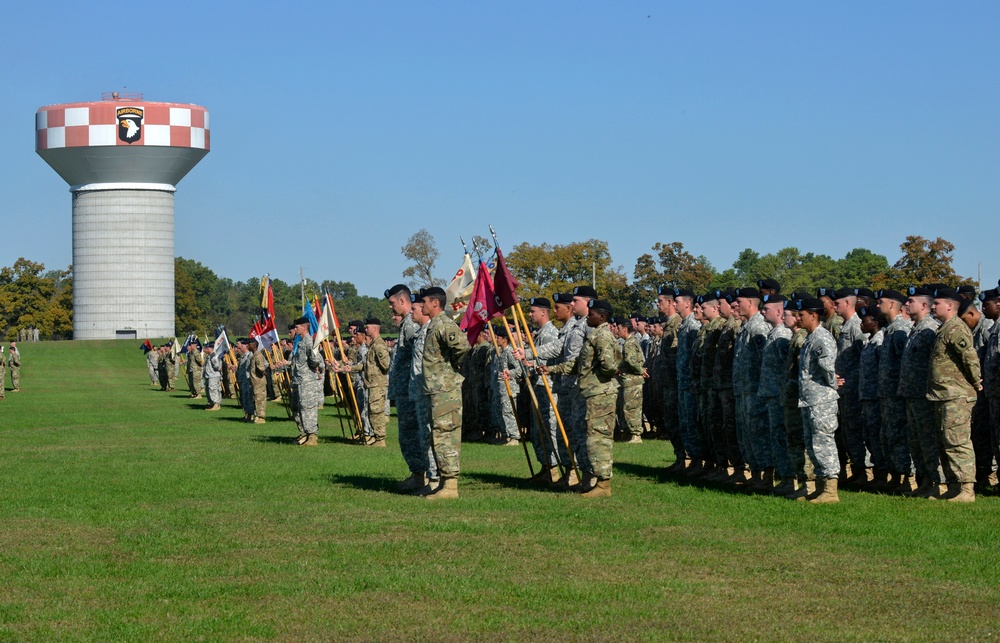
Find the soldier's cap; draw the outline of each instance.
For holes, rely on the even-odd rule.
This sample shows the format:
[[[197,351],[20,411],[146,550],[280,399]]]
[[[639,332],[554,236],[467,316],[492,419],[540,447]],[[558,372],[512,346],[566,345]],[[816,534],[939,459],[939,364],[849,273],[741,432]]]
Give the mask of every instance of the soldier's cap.
[[[361,320],[351,320],[348,324],[349,329],[350,328],[359,328],[363,326],[364,322]]]
[[[422,303],[422,296],[423,290],[419,290],[415,292],[411,292],[410,299],[411,303]]]
[[[817,289],[816,294],[817,299],[824,297],[830,297],[832,300],[835,290],[832,288],[828,288],[822,287]]]
[[[696,297],[694,293],[691,289],[685,288],[674,288],[673,292],[675,297],[692,297],[690,298]]]
[[[802,299],[809,296],[806,292],[794,291],[788,295],[789,300],[793,300],[791,301]]]
[[[976,290],[974,286],[968,285],[960,285],[957,289],[958,292],[963,295],[971,295],[975,296]]]
[[[609,316],[613,314],[613,309],[611,305],[608,301],[604,300],[596,299],[591,299],[588,303],[588,308],[594,310],[606,312]]]
[[[949,288],[948,284],[938,283],[927,283],[922,286],[932,292],[944,288]]]
[[[871,289],[867,288],[855,288],[854,291],[855,296],[862,297],[870,298],[874,298],[874,293]]]
[[[910,297],[917,296],[934,297],[934,290],[923,286],[909,286],[906,293]]]
[[[789,300],[786,296],[779,294],[768,294],[763,296],[763,304],[779,303],[783,303]]]
[[[571,304],[573,298],[572,294],[566,293],[553,293],[552,298],[553,302],[559,304]]]
[[[945,288],[939,288],[934,291],[933,297],[936,299],[949,299],[960,303],[966,300],[956,289],[944,287]]]
[[[1000,299],[1000,289],[995,288],[987,290],[981,292],[978,297],[980,301],[984,302],[993,300]]]
[[[735,294],[737,298],[753,298],[760,299],[761,295],[760,291],[755,288],[744,287],[742,288],[737,288]]]
[[[661,295],[670,297],[674,297],[674,288],[670,286],[665,285],[661,285],[658,291],[658,295]]]
[[[422,298],[426,299],[427,297],[436,296],[441,297],[446,296],[445,290],[442,288],[434,286],[421,290]]]
[[[617,317],[611,316],[607,322],[611,325],[618,325],[619,321]]]
[[[366,327],[364,326],[360,326],[356,328],[356,334],[362,334],[367,335]]]
[[[710,291],[706,293],[700,297],[700,303],[705,303],[718,300],[720,296],[720,291],[716,290],[717,291]]]
[[[365,319],[365,325],[367,326],[368,325],[381,326],[381,322],[378,318],[372,317],[370,317]]]
[[[735,290],[730,289],[723,292],[721,299],[725,299],[729,304],[733,304],[736,300],[737,295]]]
[[[843,287],[836,290],[832,293],[832,299],[837,300],[848,297],[852,297],[857,296],[857,289],[850,287]]]
[[[799,299],[790,299],[786,298],[786,299],[783,303],[783,309],[786,310],[792,310],[792,311],[796,310],[796,303]]]
[[[760,289],[769,289],[773,290],[777,293],[780,293],[780,286],[779,282],[773,279],[761,279],[757,281],[757,287]]]
[[[870,308],[866,306],[859,309],[857,314],[861,317],[873,316],[879,312],[876,308]]]
[[[306,316],[301,316],[293,321],[292,326],[307,325],[311,322]]]
[[[595,289],[592,286],[583,285],[573,288],[573,295],[591,299],[596,299],[598,295]]]
[[[408,287],[404,284],[397,284],[384,291],[384,297],[387,299],[394,296],[399,293],[404,291],[412,295],[412,294]]]
[[[885,299],[894,300],[900,303],[906,303],[907,297],[898,291],[891,289],[881,289],[875,293],[876,299]]]
[[[973,306],[973,301],[961,295],[961,300],[959,304],[958,312],[959,316],[963,316],[968,312],[969,308]]]
[[[246,341],[247,344],[252,344],[259,345],[259,342],[257,337],[248,337]]]
[[[535,307],[547,309],[551,309],[551,305],[550,301],[546,298],[542,297],[533,297],[529,299],[529,307]]]
[[[796,310],[801,311],[807,311],[817,313],[822,313],[824,309],[822,302],[818,298],[810,297],[806,297],[795,301]]]

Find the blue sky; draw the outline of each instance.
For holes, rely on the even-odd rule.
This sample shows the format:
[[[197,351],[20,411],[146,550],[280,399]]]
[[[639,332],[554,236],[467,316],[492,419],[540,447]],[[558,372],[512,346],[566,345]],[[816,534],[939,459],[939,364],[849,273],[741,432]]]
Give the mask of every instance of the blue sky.
[[[905,235],[942,236],[955,244],[955,268],[975,278],[980,261],[987,286],[1000,276],[1000,262],[990,240],[998,228],[1000,115],[1000,4],[919,2],[587,2],[73,3],[56,1],[44,6],[10,2],[0,12],[5,91],[0,116],[9,125],[0,132],[0,265],[10,265],[19,255],[59,268],[71,263],[71,203],[66,184],[34,153],[33,113],[44,104],[97,100],[104,90],[142,91],[148,100],[198,103],[211,112],[212,152],[177,186],[175,251],[238,281],[263,273],[294,282],[301,265],[309,277],[354,281],[365,295],[402,280],[400,245],[421,227],[434,234],[441,253],[438,273],[448,278],[461,262],[460,236],[484,235],[492,222],[503,244],[608,240],[614,260],[630,273],[636,258],[656,242],[678,241],[722,270],[747,246],[765,254],[787,246],[838,257],[864,246],[895,260]],[[218,243],[220,229],[233,232],[232,242]]]

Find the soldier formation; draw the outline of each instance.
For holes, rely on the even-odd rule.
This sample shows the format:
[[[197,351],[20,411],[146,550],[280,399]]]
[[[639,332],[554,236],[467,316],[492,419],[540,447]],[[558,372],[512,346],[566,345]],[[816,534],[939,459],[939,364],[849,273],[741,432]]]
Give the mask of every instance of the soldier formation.
[[[258,350],[258,339],[238,340],[234,353],[215,355],[212,346],[187,351],[187,377],[192,399],[207,393],[209,411],[219,410],[221,396],[239,397],[246,422],[265,423],[267,400],[282,397],[299,430],[298,445],[318,446],[318,413],[327,394],[335,394],[351,413],[359,443],[384,448],[390,401],[397,407],[400,449],[410,474],[397,488],[430,499],[457,498],[462,440],[522,447],[534,473],[528,442],[540,468],[531,481],[591,498],[610,496],[614,440],[637,445],[650,438],[669,439],[676,457],[667,474],[819,504],[839,502],[839,487],[962,502],[975,501],[975,484],[996,487],[1000,416],[1000,290],[980,292],[981,311],[975,304],[975,290],[935,284],[911,287],[905,292],[848,287],[782,295],[778,282],[767,279],[752,287],[699,294],[684,288],[662,287],[657,298],[658,317],[618,316],[590,285],[528,302],[528,317],[496,320],[475,337],[474,346],[446,313],[446,292],[436,287],[413,293],[402,283],[385,291],[400,337],[386,343],[378,318],[350,322],[347,344],[314,343],[307,316],[295,320],[279,350]],[[148,354],[151,382],[170,391],[180,365],[167,345]]]

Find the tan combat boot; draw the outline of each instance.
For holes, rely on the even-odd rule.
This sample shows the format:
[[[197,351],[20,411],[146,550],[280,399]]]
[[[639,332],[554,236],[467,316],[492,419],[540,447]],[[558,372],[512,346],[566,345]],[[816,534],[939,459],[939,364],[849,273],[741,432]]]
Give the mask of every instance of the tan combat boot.
[[[904,497],[927,497],[928,492],[936,491],[936,485],[932,485],[927,479],[915,489],[903,492]]]
[[[385,438],[376,438],[371,442],[367,446],[378,448],[386,448],[387,446]]]
[[[642,439],[640,435],[633,435],[624,443],[629,444],[637,444],[642,443]]]
[[[611,497],[610,480],[597,478],[595,484],[587,491],[582,493],[580,497],[587,498],[592,498]]]
[[[216,411],[220,410],[220,405],[216,404],[214,404],[205,409],[207,411]]]
[[[940,499],[946,495],[948,489],[946,484],[942,484],[927,485],[929,487],[920,497],[932,500]]]
[[[553,485],[557,483],[561,480],[561,474],[558,466],[553,466],[548,469],[545,473],[549,476],[548,483]]]
[[[318,446],[318,437],[316,433],[309,433],[305,441],[300,444],[303,446]]]
[[[308,435],[306,433],[302,432],[297,436],[297,437],[295,441],[297,445],[302,445],[308,439]]]
[[[457,477],[443,477],[441,485],[434,491],[427,495],[423,496],[426,500],[449,499],[458,499]]]
[[[258,424],[265,424],[266,422],[265,418],[259,416],[255,416],[253,422],[253,423]]]
[[[821,489],[821,493],[809,501],[812,504],[830,504],[839,502],[838,487],[838,478],[830,478],[828,479],[817,479],[817,489]]]
[[[949,502],[968,503],[975,502],[974,483],[950,483],[948,486],[949,490],[947,499]],[[953,492],[953,487],[955,488]]]

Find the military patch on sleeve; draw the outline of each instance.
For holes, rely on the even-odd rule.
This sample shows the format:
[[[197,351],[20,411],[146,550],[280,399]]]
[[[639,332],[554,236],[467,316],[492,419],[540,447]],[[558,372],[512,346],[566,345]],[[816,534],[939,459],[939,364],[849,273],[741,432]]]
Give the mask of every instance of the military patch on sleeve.
[[[966,349],[969,345],[967,340],[964,337],[957,342],[958,347],[962,349]]]
[[[452,331],[453,332],[450,332],[448,337],[449,343],[454,343],[456,340],[456,333]]]

